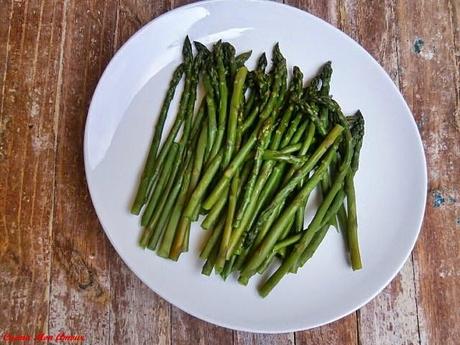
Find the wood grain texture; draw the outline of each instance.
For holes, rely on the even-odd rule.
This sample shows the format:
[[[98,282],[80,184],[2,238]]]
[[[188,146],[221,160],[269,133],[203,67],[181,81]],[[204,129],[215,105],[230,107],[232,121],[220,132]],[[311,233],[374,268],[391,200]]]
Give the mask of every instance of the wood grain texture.
[[[429,181],[429,191],[424,225],[413,255],[416,287],[415,286],[421,344],[458,344],[460,337],[460,288],[460,249],[458,235],[459,228],[460,172],[459,80],[458,61],[459,57],[458,42],[458,3],[447,1],[414,2],[401,0],[396,7],[396,15],[399,27],[399,58],[402,91],[415,116],[423,141],[427,158]]]
[[[0,7],[1,14],[0,33],[3,35],[0,40],[0,100],[0,216],[0,330],[22,334],[37,330],[47,330],[49,293],[49,280],[51,263],[50,248],[53,212],[53,192],[55,161],[55,109],[53,103],[58,96],[57,89],[60,33],[58,29],[62,16],[61,6],[54,6],[52,1],[2,1]]]
[[[327,325],[316,328],[308,331],[298,332],[295,335],[295,344],[300,345],[313,345],[318,344],[343,345],[354,344],[358,345],[357,325],[356,314],[353,313],[348,316]]]
[[[110,287],[108,258],[109,245],[91,205],[84,175],[82,146],[85,120],[90,99],[103,69],[113,54],[113,34],[115,30],[116,6],[105,1],[63,1],[63,11],[60,67],[60,77],[57,84],[60,96],[56,101],[55,106],[59,115],[57,149],[53,233],[49,333],[54,334],[61,332],[84,335],[86,344],[107,344],[109,339],[109,310]]]
[[[295,345],[295,338],[294,333],[276,334],[257,334],[245,332],[234,332],[234,339],[233,345],[249,345],[247,344],[255,345]]]
[[[145,285],[132,273],[115,253],[112,253],[110,261],[111,300],[110,321],[110,335],[109,344],[150,344],[167,345],[171,344],[170,309],[170,305],[153,292]]]
[[[177,345],[187,345],[191,344],[202,345],[229,345],[233,344],[233,335],[231,330],[205,322],[185,313],[172,305],[171,312],[171,343]]]
[[[325,1],[305,0],[285,0],[284,3],[288,5],[293,6],[306,11],[311,14],[320,18],[334,26],[338,26],[339,24],[337,14],[338,16],[338,8],[339,4],[338,0]]]
[[[460,227],[459,201],[460,197],[460,4],[454,0],[413,1],[405,0],[366,1],[362,0],[335,0],[326,2],[310,0],[288,0],[289,4],[306,10],[340,28],[360,43],[379,61],[402,91],[413,112],[421,133],[426,152],[429,175],[429,193],[423,230],[412,257],[391,284],[377,297],[357,313],[326,326],[294,334],[269,335],[235,332],[203,322],[171,306],[146,287],[124,264],[107,241],[93,210],[84,178],[81,144],[88,105],[101,73],[116,50],[140,27],[165,11],[190,2],[186,0],[149,1],[145,0],[0,0],[0,194],[0,334],[64,333],[85,335],[85,344],[279,344],[334,345],[440,344],[455,345],[460,337],[460,264],[458,231]]]

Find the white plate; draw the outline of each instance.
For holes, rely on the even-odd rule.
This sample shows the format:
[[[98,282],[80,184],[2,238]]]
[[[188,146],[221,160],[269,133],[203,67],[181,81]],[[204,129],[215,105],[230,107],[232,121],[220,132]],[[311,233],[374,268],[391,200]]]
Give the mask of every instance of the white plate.
[[[176,9],[157,18],[141,29],[119,50],[106,69],[93,96],[87,120],[84,145],[86,174],[93,203],[101,223],[112,244],[124,261],[145,284],[172,304],[197,317],[228,328],[257,332],[283,332],[307,329],[341,318],[365,304],[387,285],[406,261],[415,243],[423,218],[427,183],[425,159],[418,131],[410,111],[400,93],[386,73],[366,51],[346,35],[318,18],[292,7],[266,1],[215,1],[197,3]],[[260,298],[256,291],[257,276],[247,287],[240,286],[234,278],[223,282],[218,276],[206,277],[200,274],[202,263],[197,257],[199,244],[204,233],[196,223],[192,228],[191,250],[176,263],[157,257],[153,252],[141,250],[136,243],[140,232],[139,219],[128,212],[151,139],[153,126],[172,71],[179,64],[181,46],[186,35],[205,44],[221,39],[230,41],[240,52],[252,49],[254,53],[249,65],[253,65],[256,58],[263,51],[270,52],[274,43],[279,42],[290,66],[299,65],[307,77],[311,77],[325,61],[332,60],[334,69],[331,92],[349,115],[360,108],[366,120],[366,132],[356,184],[359,219],[359,231],[364,269],[354,273],[347,263],[341,235],[331,229],[313,259],[297,274],[285,277],[266,299]]]

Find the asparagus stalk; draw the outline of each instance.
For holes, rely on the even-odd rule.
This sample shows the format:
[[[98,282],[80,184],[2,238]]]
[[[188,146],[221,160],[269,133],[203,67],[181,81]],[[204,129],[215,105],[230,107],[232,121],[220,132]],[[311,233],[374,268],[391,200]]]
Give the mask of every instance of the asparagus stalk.
[[[233,88],[233,92],[230,106],[230,110],[228,119],[227,132],[227,139],[226,148],[224,154],[223,165],[226,166],[230,161],[232,157],[235,150],[235,144],[236,138],[238,113],[240,109],[244,96],[242,92],[245,80],[248,72],[247,68],[243,66],[244,67],[239,68],[236,74]]]
[[[345,179],[345,187],[347,198],[348,219],[347,224],[347,235],[351,261],[353,270],[358,270],[362,268],[362,264],[358,241],[357,226],[357,221],[356,198],[353,178],[357,171],[359,166],[359,156],[362,145],[362,142],[364,134],[364,118],[359,110],[354,116],[356,120],[351,129],[352,137],[353,135],[354,150],[349,171]]]
[[[194,139],[198,137],[201,131],[204,118],[205,118],[206,112],[205,110],[206,106],[205,102],[205,98],[203,98],[200,103],[197,113],[194,118],[192,128],[190,134],[190,139]]]
[[[217,226],[212,230],[201,251],[200,256],[201,259],[207,259],[209,256],[213,248],[218,246],[217,245],[218,241],[223,231],[224,225],[224,219],[221,219]]]
[[[168,157],[175,138],[183,122],[183,118],[187,110],[190,86],[191,82],[191,74],[193,62],[193,58],[190,41],[186,36],[183,48],[183,52],[185,80],[184,89],[181,96],[179,108],[175,121],[159,153],[147,182],[144,182],[144,187],[135,201],[132,208],[132,212],[135,214],[139,214],[140,209],[147,200],[151,198],[152,191],[155,189],[161,171],[163,163]],[[142,199],[142,193],[144,196]]]
[[[156,243],[158,240],[159,236],[163,230],[159,225],[160,218],[164,218],[169,216],[170,211],[180,189],[177,189],[177,186],[182,184],[182,176],[180,171],[180,166],[176,164],[175,166],[174,163],[170,173],[169,180],[164,190],[164,194],[167,197],[162,198],[159,202],[154,213],[146,226],[146,230],[150,232],[149,241],[149,249],[155,250]],[[179,154],[179,149],[175,157],[176,159]],[[178,181],[176,181],[176,176],[178,176]]]
[[[321,228],[318,232],[313,238],[311,242],[306,249],[302,254],[299,260],[295,266],[294,266],[296,271],[298,267],[302,267],[313,255],[321,243],[325,236],[329,228],[329,223],[335,216],[339,208],[342,204],[345,196],[345,192],[341,189],[336,195],[332,204],[324,217]]]
[[[320,73],[321,83],[321,87],[319,91],[320,96],[328,97],[330,90],[330,83],[332,72],[331,62],[330,61],[323,65]],[[322,122],[324,127],[327,128],[329,127],[329,108],[323,104],[320,108],[320,119]],[[324,198],[331,185],[331,173],[329,172],[324,178],[321,182],[321,189],[323,197]],[[338,229],[336,219],[335,217],[331,219],[331,224]]]
[[[292,137],[292,141],[297,142],[299,142],[303,137],[308,127],[309,123],[309,121],[304,121],[297,129],[293,136]]]
[[[227,202],[227,198],[223,197],[222,196],[212,208],[201,225],[203,229],[211,229],[215,224],[218,220],[218,216],[219,217]],[[228,189],[224,189],[223,195],[227,195],[228,193]]]
[[[220,40],[216,45],[215,43],[214,51],[217,68],[218,81],[219,91],[219,112],[217,133],[216,138],[211,152],[210,159],[217,155],[221,147],[224,137],[225,130],[225,126],[227,121],[227,114],[228,92],[226,76],[225,68],[223,58],[222,42]]]
[[[180,64],[173,73],[160,113],[158,120],[155,126],[154,134],[143,173],[142,174],[140,183],[131,209],[131,213],[137,215],[139,214],[142,206],[144,205],[147,193],[149,182],[155,168],[157,154],[165,122],[171,102],[174,97],[177,86],[184,72],[184,64]]]
[[[327,134],[326,129],[323,123],[320,119],[318,115],[318,107],[313,103],[309,103],[304,100],[303,100],[298,103],[298,105],[299,109],[304,113],[308,115],[315,125],[316,128],[320,135],[324,136]]]
[[[158,211],[159,217],[155,218],[159,220],[155,222],[151,225],[148,227],[155,227],[155,231],[154,231],[149,243],[148,248],[154,251],[157,247],[157,245],[165,230],[166,225],[175,203],[177,197],[180,191],[183,179],[183,175],[169,193],[163,208]]]
[[[182,213],[182,211],[186,202],[188,187],[190,182],[192,165],[188,163],[182,182],[181,188],[165,231],[159,247],[157,252],[160,257],[169,258],[171,248],[175,235]]]
[[[249,155],[251,151],[257,140],[258,127],[256,128],[248,139],[232,160],[225,170],[211,193],[205,201],[204,200],[203,207],[204,209],[208,210],[212,208],[219,198],[221,194],[229,185],[231,179]]]
[[[306,202],[303,206],[299,207],[300,208],[296,211],[295,218],[295,223],[294,228],[295,232],[299,232],[302,231],[304,225],[305,213]]]
[[[330,84],[332,73],[332,66],[330,61],[328,61],[322,68],[320,75],[321,81],[321,87],[319,91],[320,95],[323,96],[328,96],[330,91]],[[328,128],[329,110],[327,106],[322,106],[320,112],[320,118],[325,128]]]
[[[191,176],[191,181],[189,187],[189,192],[193,191],[199,181],[201,174],[204,161],[204,157],[207,145],[207,136],[208,130],[207,125],[203,126],[198,140],[194,157],[193,166]]]
[[[245,133],[254,123],[256,119],[259,112],[259,106],[256,106],[248,116],[244,122],[241,129],[242,133]]]
[[[252,53],[252,51],[248,51],[240,54],[235,57],[235,63],[236,69],[240,68],[240,67],[244,66],[245,62],[251,57]]]
[[[214,267],[215,261],[217,257],[219,248],[218,246],[214,246],[212,249],[210,254],[205,263],[205,264],[202,269],[202,274],[205,275],[209,276],[211,273]]]
[[[261,129],[259,135],[254,161],[254,166],[249,180],[245,188],[244,196],[235,221],[235,227],[238,227],[240,221],[250,202],[259,174],[263,162],[262,157],[265,150],[268,147],[273,129],[273,118],[270,117],[264,121],[264,124]]]
[[[270,116],[275,108],[279,101],[280,90],[282,86],[283,69],[285,68],[286,62],[280,51],[278,42],[273,49],[273,54],[274,58],[273,58],[275,66],[274,75],[274,80],[270,97],[260,115],[260,119],[264,119]]]
[[[225,69],[226,67],[227,83],[229,92],[233,91],[232,90],[233,82],[235,74],[237,69],[236,64],[236,50],[233,45],[232,45],[228,42],[223,42],[222,45],[222,49],[224,60],[223,58]]]
[[[300,233],[289,238],[280,241],[274,246],[272,251],[271,252],[264,261],[259,267],[257,271],[259,274],[263,274],[275,258],[276,253],[277,254],[281,254],[286,248],[287,247],[296,242],[300,239]],[[294,220],[290,220],[292,221],[288,224],[286,228],[289,228]],[[242,282],[247,284],[248,280],[244,281]]]
[[[207,188],[218,170],[222,161],[222,152],[219,152],[212,160],[210,164],[209,168],[205,173],[197,186],[193,192],[187,205],[185,208],[178,226],[172,246],[170,254],[170,259],[177,260],[180,254],[186,231],[187,228],[191,222],[195,209],[198,205]]]
[[[288,129],[287,132],[283,138],[282,142],[281,143],[281,147],[285,147],[291,140],[296,132],[300,123],[302,120],[303,116],[300,114],[298,114],[293,120]]]
[[[221,275],[224,281],[228,278],[228,277],[233,271],[237,256],[233,256],[231,259],[225,262],[225,265],[221,273]]]
[[[206,91],[206,96],[205,96],[207,108],[208,122],[208,136],[206,150],[208,158],[214,144],[217,130],[216,113],[215,101],[215,97],[213,89],[208,72],[204,72],[203,81],[204,87]]]
[[[233,178],[230,187],[230,191],[228,203],[228,208],[221,242],[218,256],[215,263],[216,267],[216,271],[219,272],[223,269],[226,259],[232,229],[237,199],[237,195],[239,184],[239,174],[237,173]]]
[[[166,185],[170,176],[172,168],[174,164],[178,154],[180,145],[177,143],[172,143],[170,152],[167,158],[160,175],[158,181],[155,191],[152,194],[148,202],[143,214],[141,218],[141,226],[147,226],[150,220],[161,195],[161,193]]]

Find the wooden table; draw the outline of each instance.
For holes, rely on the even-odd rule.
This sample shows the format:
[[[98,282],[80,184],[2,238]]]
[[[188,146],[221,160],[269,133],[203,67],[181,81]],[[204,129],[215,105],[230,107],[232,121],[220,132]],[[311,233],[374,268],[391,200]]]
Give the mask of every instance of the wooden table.
[[[85,336],[84,344],[286,344],[339,345],[414,344],[453,345],[460,343],[460,214],[459,210],[460,196],[460,0],[428,1],[404,0],[364,1],[345,0],[321,1],[285,1],[290,4],[311,12],[343,30],[367,49],[383,66],[401,90],[413,112],[423,139],[428,164],[429,178],[427,206],[423,229],[413,254],[393,282],[369,304],[340,321],[310,331],[278,335],[256,335],[224,329],[196,319],[173,307],[148,289],[123,263],[109,243],[99,224],[89,197],[83,170],[82,138],[89,102],[100,75],[115,52],[141,26],[162,13],[183,4],[175,1],[135,0],[0,0],[0,195],[0,331],[2,335],[66,334]]]

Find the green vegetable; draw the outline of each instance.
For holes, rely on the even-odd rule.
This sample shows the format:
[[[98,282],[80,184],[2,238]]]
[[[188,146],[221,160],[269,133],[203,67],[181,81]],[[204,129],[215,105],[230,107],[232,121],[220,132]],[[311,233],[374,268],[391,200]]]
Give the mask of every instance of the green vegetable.
[[[159,147],[164,125],[170,105],[175,93],[178,84],[181,79],[184,72],[184,65],[180,64],[173,73],[160,113],[158,120],[155,126],[155,130],[151,145],[147,159],[135,199],[131,209],[132,214],[138,215],[145,201],[149,182],[155,168],[157,153]]]
[[[320,181],[324,174],[325,174],[335,152],[337,145],[333,145],[328,152],[313,175],[281,214],[271,230],[266,235],[261,243],[254,251],[241,274],[242,277],[248,277],[254,274],[259,266],[275,244],[284,229],[295,213],[298,207],[303,204],[305,199]]]
[[[337,124],[326,137],[311,156],[307,162],[298,170],[292,178],[275,197],[268,208],[264,212],[261,218],[264,219],[279,205],[281,201],[285,199],[290,193],[307,175],[315,166],[318,161],[326,151],[336,140],[340,135],[343,129],[343,127]]]
[[[219,99],[219,110],[217,134],[210,156],[211,159],[218,153],[221,148],[222,143],[224,138],[225,131],[225,127],[227,120],[228,89],[227,84],[225,72],[225,68],[223,58],[222,42],[221,44],[220,40],[215,46],[214,50],[214,54],[216,62],[216,68],[218,77]]]
[[[174,164],[178,154],[180,145],[177,143],[173,143],[171,147],[170,153],[167,158],[160,175],[156,187],[154,191],[147,202],[147,206],[141,218],[141,225],[146,226],[149,222],[162,193],[171,175],[172,166]]]
[[[351,133],[353,137],[354,149],[353,156],[351,162],[350,169],[345,179],[345,189],[347,197],[347,207],[348,213],[347,230],[348,244],[350,252],[351,261],[353,270],[358,270],[362,268],[361,258],[358,241],[357,226],[357,219],[356,198],[353,178],[357,171],[359,166],[359,156],[362,145],[362,142],[364,134],[364,118],[359,110],[355,115],[356,121],[351,128]]]
[[[183,52],[185,79],[185,83],[181,98],[178,112],[173,125],[155,161],[155,164],[150,172],[146,182],[141,182],[136,198],[132,208],[132,213],[137,214],[139,213],[143,203],[147,202],[149,200],[154,189],[159,190],[156,186],[165,161],[170,154],[171,148],[176,137],[184,120],[188,105],[189,92],[191,86],[193,58],[191,46],[188,36],[184,43]],[[149,217],[145,217],[144,223],[146,223]]]
[[[264,297],[273,289],[286,273],[288,273],[292,266],[296,264],[300,257],[311,241],[314,236],[320,229],[323,218],[334,199],[337,194],[343,186],[344,180],[348,172],[352,158],[353,150],[352,136],[347,123],[343,115],[339,112],[337,115],[338,121],[345,129],[345,137],[343,142],[345,154],[340,166],[335,180],[326,197],[322,202],[313,219],[301,239],[274,274],[263,284],[259,290],[260,295]],[[326,170],[332,159],[334,152],[330,150],[327,157],[329,157],[329,163],[324,170]],[[312,180],[321,168],[320,167],[309,181]],[[308,183],[303,187],[306,188]]]
[[[131,212],[138,215],[142,209],[141,225],[145,227],[141,235],[140,247],[147,247],[165,259],[178,260],[181,254],[188,251],[193,222],[202,214],[205,218],[200,225],[209,232],[201,249],[200,258],[205,261],[202,274],[210,275],[213,270],[225,280],[235,271],[239,275],[238,281],[245,285],[253,275],[270,271],[278,265],[277,269],[259,288],[260,296],[266,296],[288,272],[296,273],[314,254],[326,236],[331,225],[339,224],[348,249],[353,270],[360,269],[362,265],[358,241],[356,193],[354,178],[359,166],[359,158],[364,132],[364,119],[360,112],[346,118],[339,105],[330,95],[332,67],[330,62],[325,63],[307,86],[303,86],[303,74],[298,66],[293,67],[291,79],[288,74],[287,62],[277,43],[273,47],[271,68],[267,68],[267,59],[265,53],[259,56],[255,70],[249,71],[245,64],[253,52],[237,53],[237,49],[228,42],[218,41],[209,49],[200,42],[194,42],[197,54],[193,54],[190,40],[186,38],[182,51],[183,61],[174,71],[162,105]],[[170,132],[160,147],[163,129],[176,88],[184,74],[184,86]],[[305,212],[310,194],[318,186],[324,196],[309,225],[304,229]],[[203,97],[197,105],[199,90],[205,91]]]
[[[242,100],[244,96],[242,92],[243,86],[248,72],[247,68],[243,66],[244,67],[239,68],[236,74],[233,89],[232,99],[231,99],[227,130],[227,141],[225,150],[224,155],[223,165],[226,166],[231,159],[235,150],[235,144],[237,133],[237,121],[238,113],[242,103]]]

